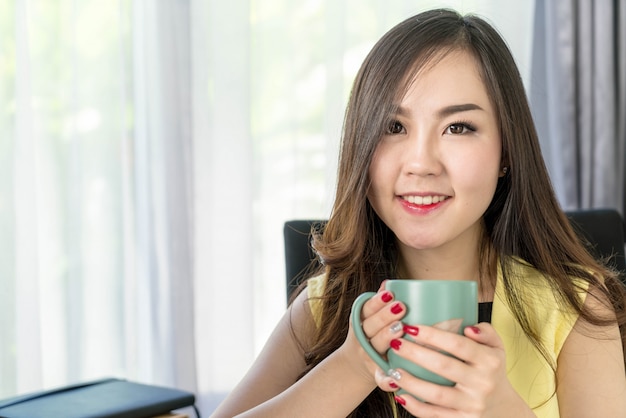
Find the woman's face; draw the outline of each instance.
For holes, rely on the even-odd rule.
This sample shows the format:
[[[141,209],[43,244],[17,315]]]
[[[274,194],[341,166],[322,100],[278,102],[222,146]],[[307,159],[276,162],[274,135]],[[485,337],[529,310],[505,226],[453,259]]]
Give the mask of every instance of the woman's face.
[[[377,214],[395,234],[399,242],[401,254],[414,250],[448,249],[453,251],[475,247],[480,235],[481,218],[492,200],[501,171],[501,140],[495,112],[479,73],[476,61],[471,54],[463,51],[452,51],[435,64],[427,64],[420,72],[399,104],[398,114],[390,115],[392,122],[376,148],[369,170],[371,186],[368,192],[368,199]]]

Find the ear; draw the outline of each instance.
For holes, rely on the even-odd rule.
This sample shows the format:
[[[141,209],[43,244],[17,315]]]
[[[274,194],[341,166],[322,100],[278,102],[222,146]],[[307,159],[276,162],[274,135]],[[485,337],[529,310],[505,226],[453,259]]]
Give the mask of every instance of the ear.
[[[507,175],[508,171],[509,168],[506,166],[502,166],[500,170],[499,177],[503,177]]]

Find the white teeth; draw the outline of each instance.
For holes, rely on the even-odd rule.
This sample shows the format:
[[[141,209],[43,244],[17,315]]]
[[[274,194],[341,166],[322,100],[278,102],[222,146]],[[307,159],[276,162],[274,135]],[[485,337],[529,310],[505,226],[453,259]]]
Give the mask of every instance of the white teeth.
[[[441,202],[445,200],[447,196],[404,196],[403,198],[410,203],[420,205],[428,205]]]

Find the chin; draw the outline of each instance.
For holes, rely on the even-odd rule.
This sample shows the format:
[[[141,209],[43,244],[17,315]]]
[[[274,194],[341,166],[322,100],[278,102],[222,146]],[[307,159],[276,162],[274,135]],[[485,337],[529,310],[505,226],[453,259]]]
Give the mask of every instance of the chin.
[[[432,240],[432,241],[422,239],[418,240],[401,240],[403,246],[407,247],[408,249],[419,250],[427,250],[436,248],[440,246],[442,242]]]

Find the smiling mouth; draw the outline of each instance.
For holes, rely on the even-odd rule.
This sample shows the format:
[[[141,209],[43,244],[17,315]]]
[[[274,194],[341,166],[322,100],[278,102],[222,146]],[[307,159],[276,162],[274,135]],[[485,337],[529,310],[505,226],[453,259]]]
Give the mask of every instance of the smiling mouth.
[[[449,196],[442,196],[438,195],[428,196],[416,196],[413,195],[409,196],[402,196],[402,199],[412,204],[421,205],[429,205],[438,203],[443,201],[449,198]]]

